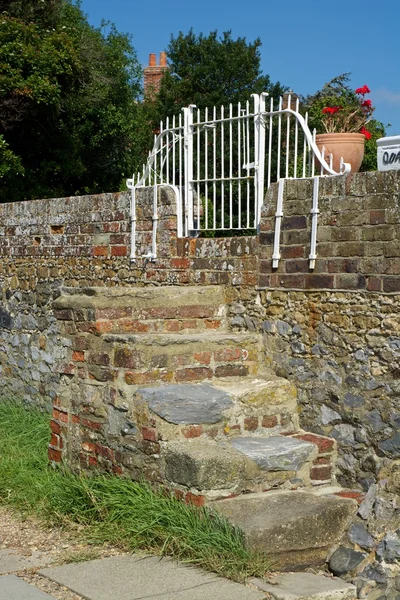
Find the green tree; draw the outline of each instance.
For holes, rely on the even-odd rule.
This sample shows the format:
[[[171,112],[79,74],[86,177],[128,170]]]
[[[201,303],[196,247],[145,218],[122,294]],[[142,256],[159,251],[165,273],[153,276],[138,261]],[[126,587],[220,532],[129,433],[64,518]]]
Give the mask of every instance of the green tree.
[[[250,44],[245,38],[233,39],[230,31],[224,33],[219,38],[217,30],[212,32],[207,36],[195,34],[192,29],[186,34],[180,32],[177,37],[172,36],[167,51],[169,69],[163,77],[160,92],[157,98],[157,116],[160,120],[178,113],[182,107],[194,104],[202,109],[208,107],[234,104],[248,100],[251,94],[266,91],[276,98],[283,93],[284,89],[279,83],[272,84],[268,75],[263,75],[260,66],[260,50],[261,42],[259,38]]]
[[[1,201],[112,191],[119,188],[123,179],[131,174],[140,147],[135,142],[135,129],[140,112],[139,105],[141,71],[129,36],[120,33],[111,25],[106,33],[90,26],[80,8],[69,0],[0,0],[1,19],[0,26],[0,138],[6,145],[0,147]]]

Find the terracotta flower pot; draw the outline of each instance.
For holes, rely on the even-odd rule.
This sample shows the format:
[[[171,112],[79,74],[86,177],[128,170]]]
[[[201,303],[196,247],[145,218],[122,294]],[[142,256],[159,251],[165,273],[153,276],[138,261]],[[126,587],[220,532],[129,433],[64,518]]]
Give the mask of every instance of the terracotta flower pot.
[[[325,159],[328,164],[330,163],[330,154],[333,154],[333,169],[338,173],[340,169],[340,158],[343,157],[343,161],[351,164],[351,172],[353,173],[358,171],[361,165],[363,159],[364,153],[365,135],[358,133],[329,133],[325,134],[316,134],[316,143],[321,152],[323,147],[325,147]]]

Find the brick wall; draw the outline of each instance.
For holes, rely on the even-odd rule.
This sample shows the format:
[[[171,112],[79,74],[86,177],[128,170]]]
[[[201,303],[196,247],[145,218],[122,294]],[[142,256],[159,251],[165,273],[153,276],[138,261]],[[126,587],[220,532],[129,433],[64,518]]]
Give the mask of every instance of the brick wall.
[[[400,291],[400,268],[399,264],[400,248],[400,209],[399,204],[400,178],[397,171],[383,173],[360,173],[348,177],[325,178],[320,181],[317,258],[314,271],[309,270],[310,237],[312,196],[312,182],[308,180],[294,180],[286,182],[284,197],[284,216],[282,220],[281,245],[281,259],[278,270],[273,270],[271,262],[277,189],[274,185],[268,192],[263,210],[260,238],[260,261],[259,286],[271,288],[367,290],[377,292],[381,291],[389,293]]]

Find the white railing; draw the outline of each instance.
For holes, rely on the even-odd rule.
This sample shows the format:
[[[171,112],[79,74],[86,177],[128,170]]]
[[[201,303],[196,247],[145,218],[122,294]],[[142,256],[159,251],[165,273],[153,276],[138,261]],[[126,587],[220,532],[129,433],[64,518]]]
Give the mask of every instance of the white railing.
[[[242,105],[200,110],[194,104],[182,109],[183,113],[160,124],[160,132],[155,138],[153,148],[141,173],[126,182],[132,191],[132,259],[135,259],[136,219],[136,195],[138,188],[154,186],[153,239],[152,249],[145,257],[156,258],[155,244],[157,225],[157,186],[161,184],[171,187],[176,196],[178,211],[178,237],[186,236],[208,231],[244,230],[251,232],[258,228],[265,193],[272,183],[291,178],[318,177],[322,175],[339,175],[350,171],[350,166],[341,161],[340,172],[335,172],[332,167],[332,155],[328,163],[315,142],[315,133],[309,131],[307,114],[304,118],[299,112],[299,101],[287,96],[286,101],[280,98],[277,104],[265,93],[252,95],[252,102],[248,101]],[[318,209],[318,183],[314,187],[313,207],[311,211],[313,231],[310,258],[310,267],[315,260],[316,224]],[[278,203],[274,255],[275,265],[279,257],[279,232],[282,209],[283,181],[278,194]]]

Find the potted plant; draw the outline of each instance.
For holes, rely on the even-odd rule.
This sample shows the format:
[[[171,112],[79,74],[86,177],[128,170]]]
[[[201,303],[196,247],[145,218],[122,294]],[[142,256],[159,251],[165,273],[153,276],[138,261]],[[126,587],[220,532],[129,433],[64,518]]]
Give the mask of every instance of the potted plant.
[[[341,157],[345,163],[350,163],[352,172],[358,171],[363,160],[365,139],[370,139],[371,135],[366,126],[371,119],[374,108],[371,100],[365,97],[370,93],[370,89],[365,85],[354,90],[347,85],[349,74],[345,73],[333,79],[324,85],[322,89],[314,95],[305,99],[305,106],[309,113],[309,123],[322,133],[316,134],[316,144],[320,150],[324,149],[325,160],[329,163],[331,154],[333,158],[333,169],[339,173]]]

